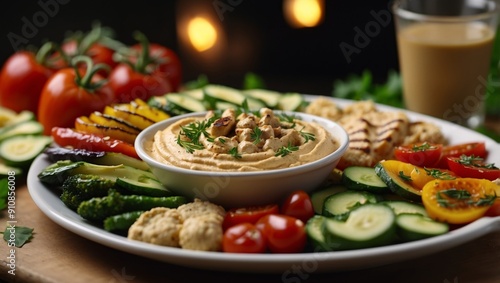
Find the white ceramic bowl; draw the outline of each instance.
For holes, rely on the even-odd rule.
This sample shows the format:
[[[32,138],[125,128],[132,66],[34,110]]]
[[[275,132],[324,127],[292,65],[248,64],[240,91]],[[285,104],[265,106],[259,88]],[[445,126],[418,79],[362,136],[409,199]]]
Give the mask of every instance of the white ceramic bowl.
[[[141,131],[135,142],[135,147],[138,154],[150,167],[153,173],[167,188],[176,193],[191,198],[195,197],[221,205],[226,208],[268,204],[278,202],[294,191],[299,189],[309,192],[318,187],[330,174],[348,147],[349,139],[348,135],[344,129],[336,123],[323,118],[307,114],[295,112],[286,112],[306,122],[315,122],[321,125],[337,139],[340,145],[337,150],[325,157],[313,162],[295,167],[263,171],[241,172],[216,172],[192,170],[164,164],[155,160],[144,148],[145,143],[152,140],[154,136],[159,130],[163,130],[171,124],[181,119],[194,116],[203,117],[207,113],[192,113],[173,117],[155,124]]]

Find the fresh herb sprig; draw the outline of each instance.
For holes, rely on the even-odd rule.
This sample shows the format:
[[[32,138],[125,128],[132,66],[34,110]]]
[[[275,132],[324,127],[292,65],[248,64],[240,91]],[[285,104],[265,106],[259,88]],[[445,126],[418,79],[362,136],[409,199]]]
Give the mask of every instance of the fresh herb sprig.
[[[304,132],[303,129],[305,128],[302,128],[299,132],[302,137],[304,138],[306,144],[309,141],[315,141],[316,138],[314,134],[308,132]]]
[[[412,181],[411,176],[407,175],[405,175],[403,171],[399,171],[399,173],[398,174],[401,179],[405,181],[410,182]]]
[[[425,171],[427,175],[432,177],[436,179],[445,180],[452,180],[456,179],[456,177],[445,171],[444,171],[437,169],[430,169],[424,168]]]
[[[255,127],[252,132],[251,135],[251,139],[253,140],[253,144],[259,144],[261,141],[262,131],[259,127]]]
[[[493,204],[498,197],[495,195],[486,195],[483,197],[476,200],[472,198],[472,194],[466,190],[462,190],[454,188],[449,189],[440,191],[436,194],[436,200],[439,205],[443,207],[447,207],[451,208],[463,206],[465,205],[470,206],[489,206]]]
[[[275,156],[283,157],[286,156],[294,151],[296,151],[300,148],[298,146],[294,146],[289,143],[287,146],[283,146],[281,147],[276,151]]]
[[[204,147],[199,140],[202,134],[206,136],[204,137],[211,138],[207,130],[213,123],[217,118],[215,115],[207,120],[196,121],[189,124],[181,127],[181,131],[177,138],[177,142],[181,147],[185,148],[188,153],[192,153],[196,150],[200,150],[204,148]],[[187,140],[181,138],[181,136],[186,136]]]

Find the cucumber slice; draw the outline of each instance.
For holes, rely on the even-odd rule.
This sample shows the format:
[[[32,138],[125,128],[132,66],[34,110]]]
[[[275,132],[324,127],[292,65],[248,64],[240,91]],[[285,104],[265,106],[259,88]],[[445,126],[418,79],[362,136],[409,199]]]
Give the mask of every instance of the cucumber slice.
[[[17,116],[17,112],[9,108],[4,107],[0,106],[0,127],[3,127],[7,125]]]
[[[0,158],[4,161],[6,165],[16,167],[23,168],[27,168],[38,155],[44,151],[44,149],[52,143],[52,138],[48,136],[36,135],[23,135],[21,136],[15,136],[5,140],[0,144]]]
[[[379,204],[366,204],[355,209],[351,212],[348,218],[345,222],[337,220],[333,218],[326,218],[324,223],[325,239],[327,246],[335,250],[345,250],[365,248],[380,246],[390,244],[395,240],[396,234],[395,215],[391,208],[385,205]]]
[[[247,105],[250,110],[258,110],[262,108],[266,107],[265,103],[261,101],[244,95],[241,91],[234,88],[229,87],[220,85],[208,85],[203,88],[205,98],[209,101],[224,101],[242,107],[246,100]]]
[[[116,179],[116,184],[119,186],[124,188],[133,193],[140,194],[138,195],[157,196],[159,197],[164,196],[169,196],[174,195],[170,191],[163,186],[159,181],[150,177],[143,175],[145,176],[138,176],[133,179],[124,177]]]
[[[230,103],[222,101],[217,101],[214,106],[214,110],[218,110],[235,109],[235,111],[238,107],[237,105]]]
[[[447,233],[449,230],[449,225],[445,223],[438,222],[428,217],[418,214],[413,214],[403,213],[396,216],[396,224],[400,238],[406,241],[413,241],[436,236]]]
[[[379,200],[375,195],[368,192],[360,191],[348,190],[343,192],[337,193],[329,196],[325,199],[323,207],[322,215],[329,217],[333,217],[339,220],[344,220],[348,218],[351,211],[356,208],[360,206],[364,205],[368,203],[375,203]]]
[[[342,192],[347,190],[347,188],[343,186],[337,185],[339,186],[333,186],[322,189],[311,193],[311,200],[314,210],[316,214],[321,214],[323,210],[323,205],[326,198],[336,193]]]
[[[33,112],[29,111],[22,111],[14,117],[6,124],[7,126],[12,125],[19,124],[27,121],[31,121],[35,120],[35,116]]]
[[[187,90],[183,91],[182,94],[189,96],[199,101],[203,101],[204,97],[204,93],[203,88],[197,88],[199,89],[195,89]]]
[[[23,173],[23,170],[20,168],[9,166],[3,163],[0,163],[0,178],[4,178],[9,176],[10,175],[14,174],[15,175],[19,175]]]
[[[0,130],[0,142],[3,141],[8,138],[19,135],[41,135],[43,132],[43,127],[39,122],[35,121],[25,121],[27,122],[18,123],[8,126]]]
[[[273,109],[277,107],[280,97],[281,98],[282,94],[279,92],[270,90],[262,89],[249,89],[243,91],[244,95],[263,101],[266,105],[268,107]]]
[[[288,111],[297,111],[301,110],[301,109],[305,103],[305,99],[304,98],[301,94],[297,93],[285,93],[280,97],[278,102],[277,107],[279,110]]]
[[[423,205],[406,201],[398,201],[395,200],[391,201],[383,201],[379,203],[385,204],[392,208],[396,215],[403,214],[403,213],[410,214],[419,214],[424,216],[428,215]]]
[[[369,191],[375,193],[386,193],[390,191],[385,182],[384,183],[376,173],[374,167],[352,166],[346,168],[343,172],[341,181],[348,189]]]
[[[178,93],[172,93],[165,95],[167,102],[173,104],[177,107],[187,111],[188,112],[202,112],[207,110],[204,104],[199,100],[195,99],[190,96]]]
[[[308,237],[312,244],[313,251],[315,252],[324,251],[328,251],[329,249],[327,245],[323,231],[323,224],[326,218],[321,215],[315,215],[308,220],[305,226],[306,233]]]

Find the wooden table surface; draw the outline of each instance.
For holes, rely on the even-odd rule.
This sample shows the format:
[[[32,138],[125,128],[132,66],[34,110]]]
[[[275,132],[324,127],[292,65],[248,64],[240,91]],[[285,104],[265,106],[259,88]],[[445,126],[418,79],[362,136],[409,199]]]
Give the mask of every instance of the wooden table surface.
[[[356,271],[329,273],[299,273],[295,276],[283,276],[283,274],[257,274],[226,272],[199,270],[151,260],[109,248],[81,237],[61,227],[49,219],[33,202],[25,185],[21,185],[16,190],[16,207],[17,225],[35,228],[33,240],[15,251],[16,258],[15,275],[9,274],[8,258],[9,252],[6,243],[0,244],[1,265],[0,270],[0,279],[9,282],[93,282],[200,282],[204,281],[215,282],[223,280],[227,282],[437,282],[441,283],[486,282],[500,282],[500,232],[494,232],[455,248],[411,260],[379,267]],[[5,212],[1,217],[0,222],[5,223],[7,219]]]

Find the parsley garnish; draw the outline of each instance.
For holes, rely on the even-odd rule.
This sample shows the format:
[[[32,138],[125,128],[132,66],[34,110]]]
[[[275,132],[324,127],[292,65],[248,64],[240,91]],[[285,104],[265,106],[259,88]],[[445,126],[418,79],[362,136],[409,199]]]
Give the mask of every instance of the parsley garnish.
[[[295,122],[296,116],[292,115],[284,114],[286,113],[283,113],[276,115],[279,119],[280,120],[290,124],[292,125],[285,127],[283,128],[290,128],[290,129],[295,127],[296,123]]]
[[[3,234],[3,239],[10,244],[10,240],[11,242],[14,238],[14,245],[19,248],[23,246],[24,244],[28,242],[33,238],[33,234],[34,228],[30,228],[21,226],[15,226],[13,227],[6,227],[6,228],[4,232],[0,232],[1,233]],[[11,236],[11,234],[15,234],[15,236]]]
[[[299,132],[301,136],[305,139],[305,142],[303,143],[307,143],[309,141],[314,141],[315,139],[315,138],[314,134],[308,132],[304,132],[302,127],[302,129]]]
[[[399,177],[405,181],[411,182],[412,181],[411,176],[405,175],[403,171],[399,171]]]
[[[300,148],[297,146],[292,146],[289,142],[288,146],[283,146],[277,150],[275,156],[278,156],[283,157],[293,152],[294,151],[296,151]]]
[[[208,141],[213,141],[213,137],[212,139],[207,131],[210,125],[218,118],[214,116],[207,120],[197,121],[181,127],[180,135],[177,138],[177,142],[181,147],[185,148],[188,153],[192,153],[196,150],[204,149],[204,146],[200,143],[199,139],[202,134],[210,140]],[[184,140],[179,137],[182,135],[188,138],[188,140]]]
[[[181,147],[185,148],[186,151],[191,154],[196,150],[200,150],[204,149],[204,146],[198,142],[194,143],[196,142],[182,140],[179,135],[177,138],[177,145],[178,143]]]
[[[456,179],[456,177],[449,174],[448,172],[439,170],[440,169],[430,169],[424,168],[424,169],[426,172],[426,174],[436,179],[447,180],[452,180]]]
[[[470,206],[488,206],[493,204],[496,199],[496,195],[487,195],[477,200],[472,199],[472,194],[466,190],[462,190],[454,188],[449,189],[440,191],[436,194],[436,200],[439,205],[443,207],[447,207],[452,208],[465,205]],[[453,199],[454,203],[450,203]]]
[[[413,145],[411,149],[414,152],[426,151],[427,150],[433,149],[437,148],[435,146],[431,146],[429,143],[425,142],[423,144],[419,145]]]
[[[483,158],[477,156],[471,155],[469,156],[465,155],[461,155],[458,161],[461,164],[467,166],[489,169],[498,169],[500,168],[496,167],[494,163],[485,163]]]
[[[238,151],[237,147],[234,147],[229,150],[229,154],[233,156],[234,158],[238,159],[242,158],[241,154]]]
[[[253,130],[252,134],[251,132],[251,137],[254,141],[253,144],[259,144],[261,141],[262,132],[260,128],[259,127],[255,127]]]

